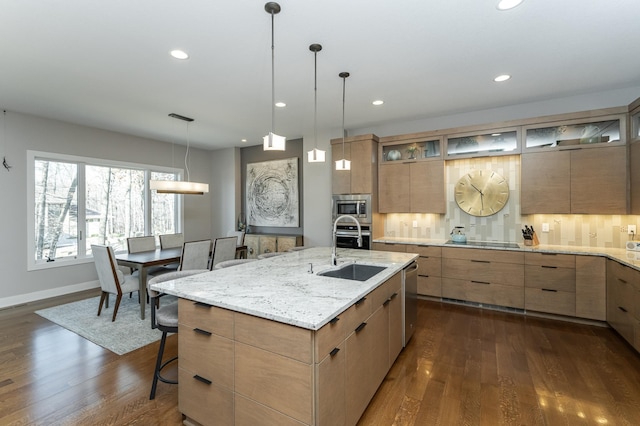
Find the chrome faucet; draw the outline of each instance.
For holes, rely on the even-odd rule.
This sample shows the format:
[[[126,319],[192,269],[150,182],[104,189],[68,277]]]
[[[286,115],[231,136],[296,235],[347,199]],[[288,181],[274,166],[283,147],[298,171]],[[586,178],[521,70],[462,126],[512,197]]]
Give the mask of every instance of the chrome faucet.
[[[340,220],[345,219],[350,219],[355,222],[358,230],[358,234],[357,241],[358,247],[362,247],[362,232],[360,224],[354,216],[350,215],[342,215],[338,216],[334,222],[333,229],[333,240],[331,258],[331,265],[337,265],[336,247],[337,245],[337,224]]]

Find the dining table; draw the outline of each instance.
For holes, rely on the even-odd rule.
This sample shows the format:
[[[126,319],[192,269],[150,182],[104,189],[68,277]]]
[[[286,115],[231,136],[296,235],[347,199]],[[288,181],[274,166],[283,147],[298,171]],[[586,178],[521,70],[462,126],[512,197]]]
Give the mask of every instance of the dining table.
[[[133,253],[124,252],[115,254],[118,265],[137,269],[139,273],[140,314],[142,319],[145,320],[146,298],[146,291],[148,272],[149,268],[179,262],[181,258],[182,246],[177,248],[157,249],[152,251],[148,251]]]

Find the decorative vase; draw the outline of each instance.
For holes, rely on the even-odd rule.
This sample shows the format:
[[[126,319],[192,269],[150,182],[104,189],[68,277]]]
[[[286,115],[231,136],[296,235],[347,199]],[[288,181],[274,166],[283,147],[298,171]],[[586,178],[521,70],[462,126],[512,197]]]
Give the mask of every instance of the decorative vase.
[[[395,161],[400,160],[402,155],[401,155],[400,151],[396,150],[390,150],[387,154],[386,158],[388,162],[389,161]]]

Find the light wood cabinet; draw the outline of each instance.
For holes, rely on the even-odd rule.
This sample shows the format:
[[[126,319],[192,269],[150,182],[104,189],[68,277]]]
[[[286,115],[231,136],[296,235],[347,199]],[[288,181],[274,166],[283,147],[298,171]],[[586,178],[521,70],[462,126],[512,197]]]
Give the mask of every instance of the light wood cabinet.
[[[182,299],[179,308],[179,347],[180,355],[179,378],[179,406],[188,424],[210,424],[213,418],[218,425],[250,425],[257,424],[290,425],[355,425],[383,380],[402,348],[401,272],[399,272],[365,296],[317,331],[310,330]]]
[[[430,296],[439,298],[442,297],[442,248],[435,246],[406,245],[406,251],[410,253],[415,253],[420,256],[417,260],[418,266],[418,286],[417,291],[418,295]]]
[[[244,242],[247,247],[247,258],[255,258],[261,254],[275,252],[285,252],[294,247],[303,245],[303,237],[299,235],[280,235],[258,234],[246,234],[245,237]]]
[[[575,316],[576,311],[575,304],[575,284],[576,280],[575,255],[571,255],[540,253],[525,253],[525,306],[527,310],[570,316]]]
[[[527,153],[521,155],[521,214],[540,214],[545,213],[570,214],[627,214],[627,158],[625,146],[601,147],[603,148]]]
[[[390,243],[385,243],[375,242],[373,243],[372,244],[372,250],[384,251],[399,252],[406,252],[406,244]]]
[[[478,303],[518,308],[524,308],[524,256],[523,252],[496,250],[468,249],[443,247],[442,252],[442,298],[470,301]]]
[[[446,213],[446,207],[444,177],[444,160],[404,163],[381,164],[379,168],[379,213],[407,213],[411,212],[418,213]]]
[[[612,260],[607,260],[607,322],[624,338],[632,345],[636,344],[635,327],[636,323],[634,314],[635,310],[633,304],[636,300],[636,290],[634,283],[640,281],[640,272]]]
[[[344,157],[343,156],[343,139],[331,139],[332,175],[332,194],[372,194],[372,196],[377,193],[377,170],[378,138],[374,135],[370,134],[346,138],[344,139]],[[339,160],[343,158],[351,161],[351,170],[345,171],[341,171],[335,170],[335,161]]]
[[[606,321],[606,258],[598,256],[576,256],[576,316],[578,317],[602,321]]]

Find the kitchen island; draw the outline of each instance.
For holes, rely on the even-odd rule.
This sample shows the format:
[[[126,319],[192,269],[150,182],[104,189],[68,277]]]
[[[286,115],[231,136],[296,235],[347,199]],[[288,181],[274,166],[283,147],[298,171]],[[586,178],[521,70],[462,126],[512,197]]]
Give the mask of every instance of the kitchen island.
[[[152,289],[179,297],[179,408],[185,415],[187,424],[355,425],[402,348],[401,271],[417,258],[416,254],[338,249],[339,266],[330,266],[330,248],[311,248],[266,259],[154,285]],[[382,271],[365,281],[326,277],[318,274],[354,263],[386,267]]]

